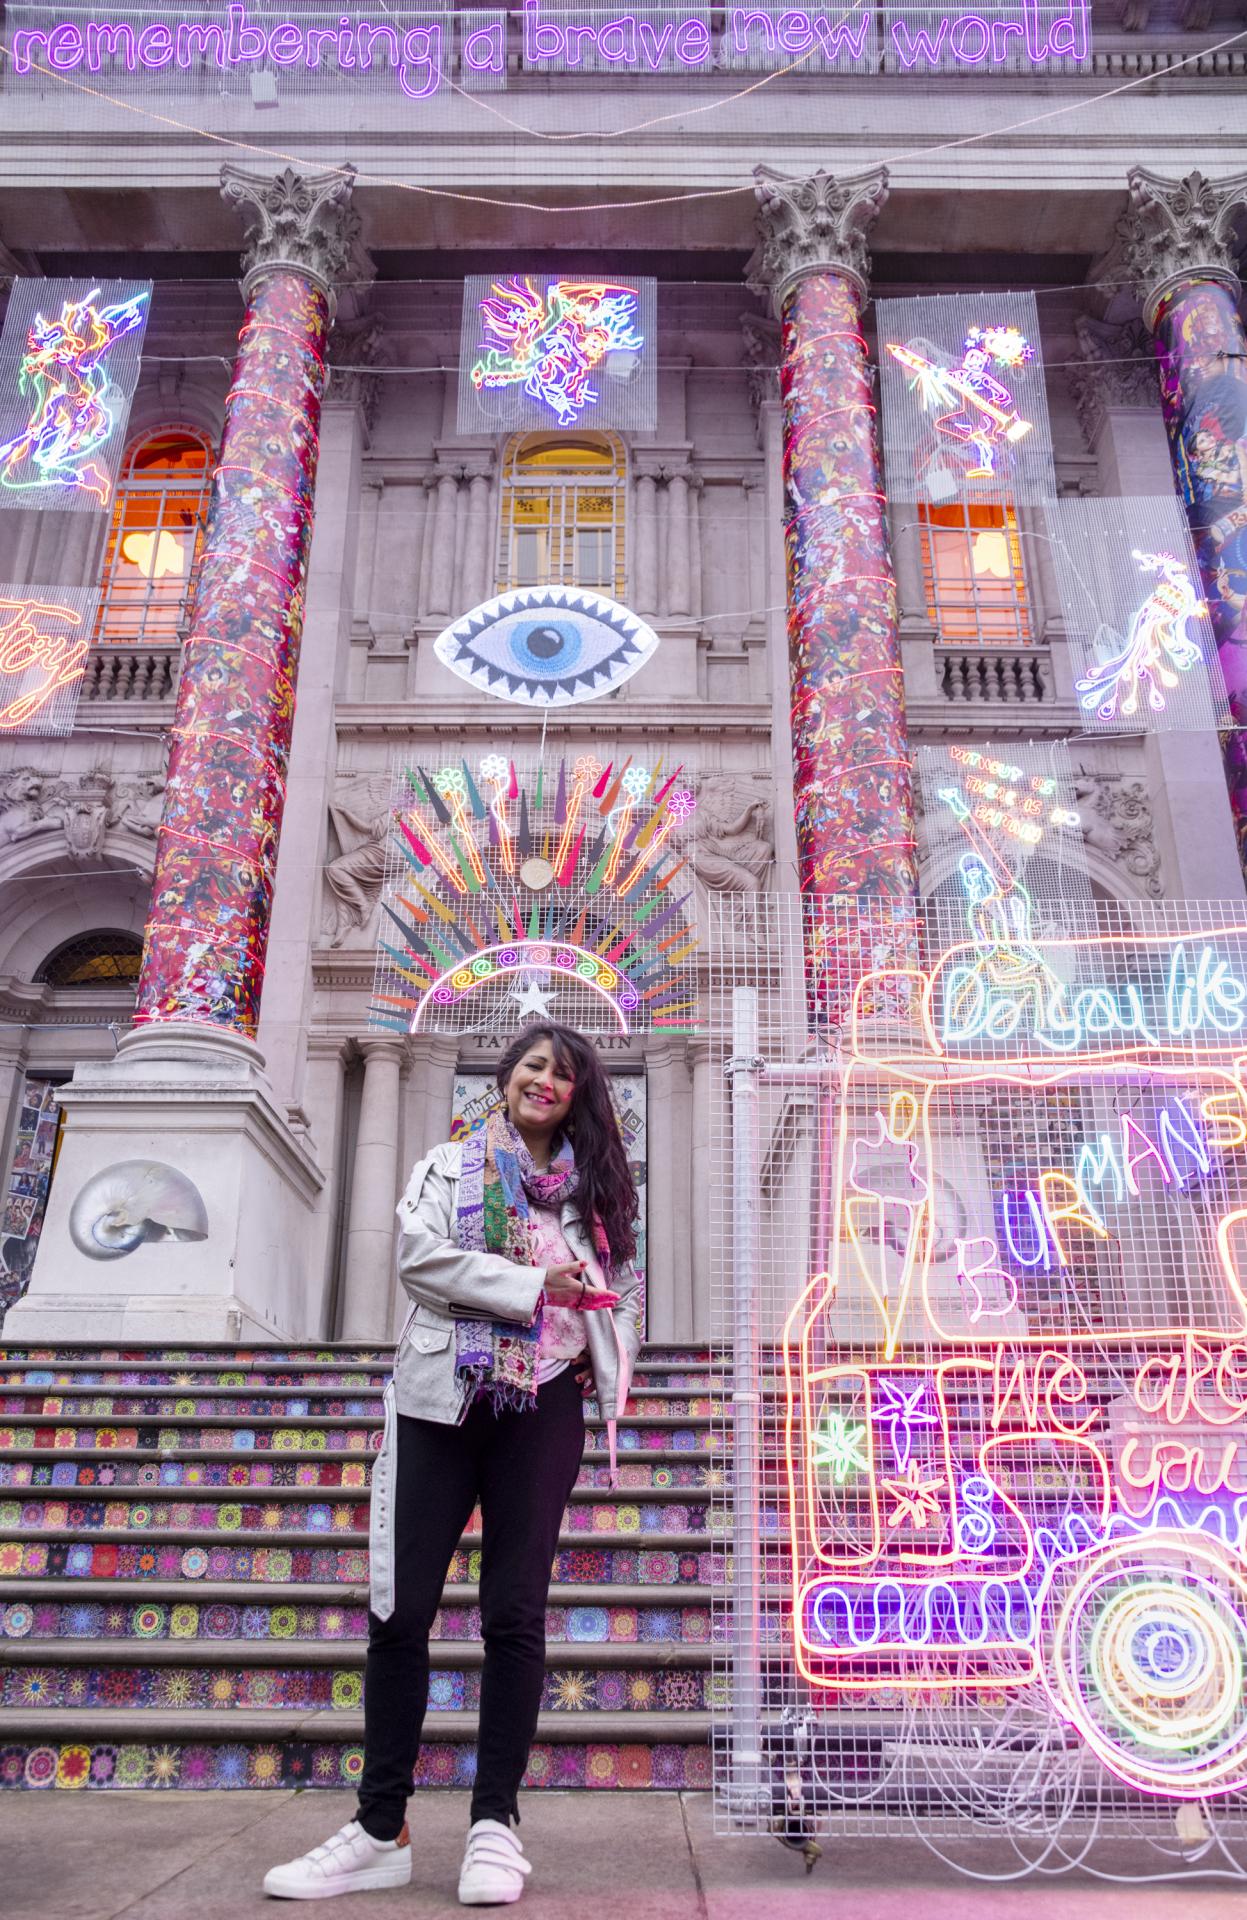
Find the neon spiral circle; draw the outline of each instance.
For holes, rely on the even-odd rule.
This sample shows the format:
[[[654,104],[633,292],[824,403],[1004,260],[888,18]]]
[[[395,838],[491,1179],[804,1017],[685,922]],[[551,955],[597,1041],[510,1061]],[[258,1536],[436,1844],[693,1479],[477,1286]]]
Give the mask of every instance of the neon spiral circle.
[[[1045,1682],[1059,1712],[1116,1775],[1143,1791],[1186,1797],[1238,1791],[1247,1783],[1247,1568],[1239,1557],[1208,1537],[1160,1528],[1144,1538],[1120,1542],[1073,1564],[1064,1580],[1060,1572],[1041,1604]]]

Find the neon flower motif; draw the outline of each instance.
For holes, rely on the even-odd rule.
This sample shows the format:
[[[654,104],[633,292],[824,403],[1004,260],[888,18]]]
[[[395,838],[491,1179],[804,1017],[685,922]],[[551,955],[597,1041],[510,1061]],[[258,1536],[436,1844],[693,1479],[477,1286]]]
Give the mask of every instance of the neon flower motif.
[[[917,1461],[911,1459],[904,1474],[898,1479],[885,1479],[882,1483],[884,1489],[897,1503],[888,1516],[889,1528],[907,1524],[916,1528],[921,1528],[940,1520],[943,1507],[938,1496],[945,1483],[942,1477],[922,1479],[923,1470]]]
[[[827,1414],[824,1428],[815,1438],[815,1464],[825,1468],[836,1483],[843,1485],[851,1474],[869,1471],[869,1462],[862,1450],[867,1431],[864,1423],[852,1423],[842,1414],[834,1412]]]
[[[0,448],[0,483],[14,492],[53,487],[91,494],[104,506],[111,494],[111,481],[90,459],[106,444],[119,422],[104,356],[119,341],[144,323],[148,290],[139,291],[113,307],[96,307],[98,287],[79,300],[66,300],[57,320],[37,315],[29,331],[18,379],[19,392],[33,403],[27,428]]]
[[[1075,682],[1081,705],[1103,720],[1132,716],[1138,708],[1141,688],[1146,687],[1149,706],[1157,713],[1165,708],[1165,692],[1178,686],[1178,674],[1198,664],[1204,658],[1197,640],[1187,631],[1189,623],[1207,614],[1206,604],[1195,591],[1187,566],[1171,554],[1132,551],[1141,573],[1162,575],[1133,616],[1125,639],[1103,627],[1096,639],[1121,642],[1119,650],[1093,667],[1088,676]]]
[[[604,282],[555,281],[543,295],[530,279],[517,277],[493,285],[492,296],[479,302],[485,342],[482,356],[472,367],[470,377],[478,391],[520,386],[526,395],[549,406],[560,426],[569,426],[600,397],[589,378],[609,354],[636,355],[644,349],[644,335],[634,327],[639,296],[633,289]]]
[[[874,1408],[872,1418],[877,1422],[888,1425],[891,1444],[899,1468],[903,1471],[909,1465],[912,1448],[912,1429],[916,1426],[934,1427],[939,1424],[936,1414],[922,1405],[927,1391],[926,1381],[920,1379],[912,1383],[881,1376],[877,1382],[881,1403]]]
[[[978,463],[965,469],[967,479],[994,479],[998,452],[1028,435],[1034,424],[1021,416],[1013,394],[989,369],[1013,370],[1034,359],[1036,350],[1019,330],[1008,325],[971,329],[965,336],[961,365],[949,368],[919,351],[917,346],[888,344],[887,350],[905,368],[926,412],[935,414],[934,430],[974,453]]]

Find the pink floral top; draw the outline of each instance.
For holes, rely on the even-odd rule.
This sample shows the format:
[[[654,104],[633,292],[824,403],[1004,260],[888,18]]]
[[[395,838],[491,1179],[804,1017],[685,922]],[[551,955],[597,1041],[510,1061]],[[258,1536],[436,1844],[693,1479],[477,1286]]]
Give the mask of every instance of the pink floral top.
[[[574,1308],[544,1304],[537,1374],[538,1387],[555,1377],[587,1350],[587,1340],[584,1315]],[[530,1203],[529,1225],[533,1264],[544,1267],[566,1263],[576,1258],[563,1233],[558,1210]],[[604,1284],[596,1262],[590,1259],[585,1270],[586,1285],[599,1287]]]

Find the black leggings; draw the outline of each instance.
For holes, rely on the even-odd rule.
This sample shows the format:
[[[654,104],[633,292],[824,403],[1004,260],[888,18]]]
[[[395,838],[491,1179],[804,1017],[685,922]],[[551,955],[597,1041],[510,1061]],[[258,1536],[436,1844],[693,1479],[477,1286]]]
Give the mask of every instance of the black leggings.
[[[480,1595],[484,1651],[476,1776],[470,1818],[510,1822],[535,1733],[545,1672],[545,1613],[562,1515],[575,1482],[584,1449],[583,1400],[573,1365],[538,1390],[536,1410],[495,1412],[483,1399],[475,1402],[459,1427],[398,1416],[394,1560],[395,1610],[386,1622],[371,1616],[365,1680],[365,1758],[357,1818],[373,1839],[394,1840],[404,1824],[427,1703],[429,1672],[429,1634],[453,1553],[478,1500],[482,1516]]]

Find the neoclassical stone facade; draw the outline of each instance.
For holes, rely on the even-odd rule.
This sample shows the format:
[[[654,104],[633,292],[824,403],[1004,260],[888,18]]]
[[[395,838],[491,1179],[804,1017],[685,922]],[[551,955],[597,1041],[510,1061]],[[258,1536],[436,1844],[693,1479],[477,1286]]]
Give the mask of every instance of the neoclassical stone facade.
[[[11,1168],[34,1085],[51,1085],[66,1117],[38,1252],[5,1241],[14,1337],[168,1337],[170,1317],[200,1337],[387,1337],[396,1308],[389,1262],[394,1201],[409,1164],[449,1129],[455,1078],[489,1071],[502,1035],[407,1037],[367,1029],[392,765],[538,748],[542,715],[480,695],[441,665],[431,644],[445,625],[507,583],[518,469],[514,436],[462,436],[455,427],[461,278],[524,269],[551,253],[548,221],[518,204],[556,194],[543,149],[505,178],[497,154],[440,127],[437,178],[481,203],[421,202],[412,155],[386,167],[330,115],[311,170],[226,166],[219,195],[201,153],[181,184],[149,182],[97,139],[95,163],[130,216],[127,267],[158,282],[130,439],[179,428],[202,435],[223,468],[245,466],[275,504],[244,520],[219,480],[203,530],[197,593],[175,642],[98,636],[71,736],[0,742],[0,1143]],[[932,551],[914,510],[882,497],[871,292],[1038,287],[1058,490],[1087,495],[1167,494],[1194,445],[1202,394],[1244,352],[1234,236],[1247,185],[1225,162],[1247,137],[1216,131],[1241,72],[1209,72],[1121,99],[1093,146],[1085,113],[1061,139],[1038,130],[1006,179],[988,143],[882,167],[889,82],[861,88],[861,138],[824,133],[811,89],[792,127],[763,96],[732,145],[708,128],[699,161],[722,200],[679,202],[687,180],[664,147],[642,140],[613,174],[598,148],[583,148],[579,198],[619,200],[608,232],[571,197],[557,235],[580,270],[652,272],[658,280],[658,421],[653,433],[571,433],[595,459],[614,556],[606,586],[659,632],[659,654],[617,693],[558,716],[559,749],[683,764],[700,800],[693,877],[700,900],[808,888],[900,897],[931,883],[909,770],[921,745],[1069,740],[1093,889],[1126,900],[1240,895],[1238,742],[1204,735],[1085,736],[1041,508],[1017,509],[1022,568],[1014,634],[950,632],[931,583]],[[658,1340],[700,1339],[712,1329],[709,1237],[700,1203],[716,1096],[707,1042],[650,1033],[603,1047],[646,1086],[649,1331]],[[129,1141],[183,1169],[230,1231],[103,1268],[74,1255],[66,1230],[71,1199]],[[47,206],[21,158],[8,156],[0,218],[10,271],[80,272],[118,243],[77,212],[87,137]],[[0,580],[82,584],[106,568],[107,516],[0,512]],[[1247,487],[1247,419],[1218,494],[1191,506],[1197,543],[1215,569]],[[150,930],[140,978],[119,976],[57,974],[55,956],[96,934],[132,954]],[[196,945],[196,906],[237,885],[229,965]],[[1228,618],[1217,638],[1239,720],[1243,633]],[[1019,78],[983,91],[1025,123],[1037,95]],[[209,972],[226,976],[233,1016],[199,1020]],[[852,674],[871,676],[870,727],[842,699]],[[1211,347],[1190,343],[1193,304],[1221,329]],[[1107,67],[1068,83],[1088,99],[1113,82]],[[907,149],[938,132],[925,95]],[[558,97],[532,95],[533,111],[558,131]],[[249,823],[243,883],[231,810]]]

